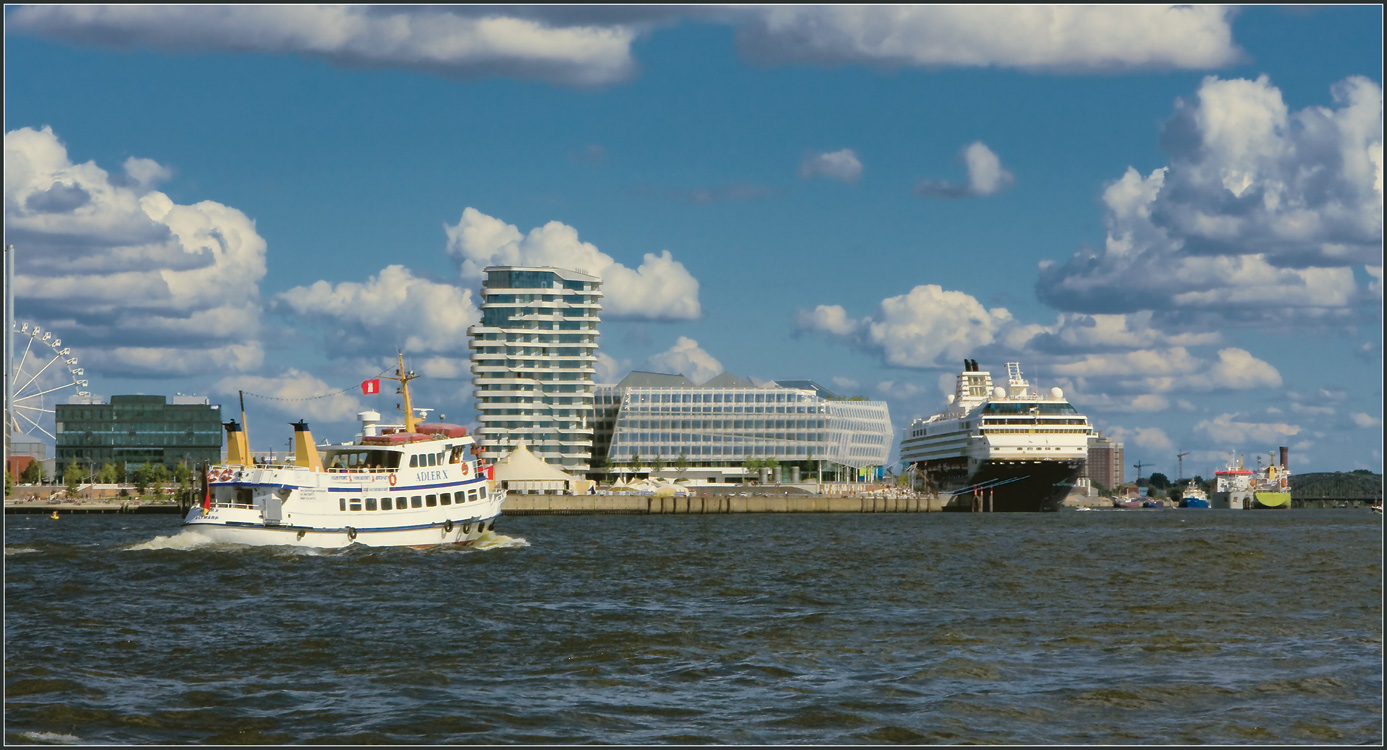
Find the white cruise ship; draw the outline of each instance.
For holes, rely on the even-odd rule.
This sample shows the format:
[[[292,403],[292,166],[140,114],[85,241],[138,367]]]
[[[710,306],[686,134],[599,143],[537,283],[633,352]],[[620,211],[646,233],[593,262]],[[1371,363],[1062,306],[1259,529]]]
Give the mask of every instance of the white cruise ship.
[[[1057,510],[1084,467],[1092,426],[1065,398],[1061,388],[1052,388],[1044,395],[1034,391],[1022,377],[1019,363],[1008,363],[1006,385],[995,385],[989,372],[980,370],[975,360],[965,360],[964,370],[957,377],[955,393],[949,396],[947,409],[930,417],[914,420],[904,431],[900,453],[905,472],[916,474],[926,491],[948,500],[945,510],[1012,511]]]

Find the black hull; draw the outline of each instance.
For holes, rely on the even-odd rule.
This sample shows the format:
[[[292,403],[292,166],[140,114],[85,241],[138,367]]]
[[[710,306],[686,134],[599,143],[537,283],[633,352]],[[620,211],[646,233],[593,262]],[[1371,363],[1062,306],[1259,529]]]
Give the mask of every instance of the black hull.
[[[1057,511],[1073,488],[1083,466],[1083,461],[992,461],[983,463],[973,475],[957,469],[926,470],[939,497],[954,495],[944,507],[944,511],[973,512],[1030,512]]]

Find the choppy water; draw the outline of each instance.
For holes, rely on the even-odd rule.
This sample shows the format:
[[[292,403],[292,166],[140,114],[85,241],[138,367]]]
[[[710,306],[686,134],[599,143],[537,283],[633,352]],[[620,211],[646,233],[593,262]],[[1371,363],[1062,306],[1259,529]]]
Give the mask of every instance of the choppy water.
[[[1167,510],[1017,515],[897,514],[507,517],[488,549],[299,551],[182,544],[174,516],[5,517],[5,738],[8,743],[438,743],[1003,744],[1382,743],[1382,523],[1365,510],[1223,511]]]

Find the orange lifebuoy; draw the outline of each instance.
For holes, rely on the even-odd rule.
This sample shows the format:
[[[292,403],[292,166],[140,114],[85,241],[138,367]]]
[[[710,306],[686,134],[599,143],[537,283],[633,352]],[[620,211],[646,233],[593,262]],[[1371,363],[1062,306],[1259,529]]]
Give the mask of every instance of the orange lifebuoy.
[[[461,474],[465,477],[469,474],[470,470],[468,462],[464,461],[460,465]]]
[[[214,469],[208,469],[206,477],[208,482],[216,481],[218,478],[218,472]]]
[[[221,481],[226,481],[230,480],[233,475],[233,469],[227,468],[220,473],[220,477]]]
[[[397,484],[397,477],[395,473],[390,473],[388,477],[390,487],[393,487]]]

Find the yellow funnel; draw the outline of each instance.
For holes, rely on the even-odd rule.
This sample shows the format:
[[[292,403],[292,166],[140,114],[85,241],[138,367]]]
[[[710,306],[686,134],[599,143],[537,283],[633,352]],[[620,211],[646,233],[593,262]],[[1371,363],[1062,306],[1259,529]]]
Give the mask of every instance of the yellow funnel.
[[[304,420],[291,424],[295,429],[294,441],[295,445],[295,465],[308,468],[314,471],[322,471],[323,468],[319,454],[308,427]]]

